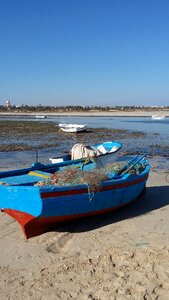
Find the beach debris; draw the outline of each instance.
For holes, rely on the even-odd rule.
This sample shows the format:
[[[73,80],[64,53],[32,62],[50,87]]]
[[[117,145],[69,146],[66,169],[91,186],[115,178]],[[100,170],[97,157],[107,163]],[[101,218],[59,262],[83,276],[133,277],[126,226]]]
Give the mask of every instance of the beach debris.
[[[140,241],[142,242],[137,242],[136,244],[136,241],[134,247],[137,247],[149,245],[150,243],[146,241]]]

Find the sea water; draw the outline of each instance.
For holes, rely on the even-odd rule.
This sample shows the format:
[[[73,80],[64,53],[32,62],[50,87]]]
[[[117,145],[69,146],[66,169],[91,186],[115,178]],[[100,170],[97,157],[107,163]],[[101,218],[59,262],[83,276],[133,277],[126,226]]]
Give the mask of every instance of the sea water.
[[[151,160],[156,161],[156,167],[162,169],[169,170],[169,118],[167,117],[162,120],[154,120],[150,117],[112,117],[108,116],[102,117],[92,116],[47,116],[47,118],[42,120],[38,119],[37,118],[36,122],[53,122],[57,124],[62,123],[68,123],[87,124],[89,128],[97,128],[118,129],[141,132],[146,134],[137,138],[122,139],[117,141],[122,143],[123,146],[122,151],[125,153],[133,155],[137,152],[139,154],[147,153],[150,157]],[[30,165],[31,162],[36,160],[36,155],[35,151],[14,151],[16,152],[0,153],[0,168],[8,167],[13,168],[19,161],[21,166],[26,163]],[[61,154],[61,149],[64,153],[64,143],[58,151],[52,148],[39,150],[40,161],[42,161],[45,163],[49,163],[49,157]],[[6,117],[2,116],[0,120],[30,121],[35,120],[35,116],[25,116],[27,117],[20,116]],[[111,138],[109,136],[108,140]],[[66,142],[65,145],[66,148]],[[8,166],[6,164],[7,162]]]

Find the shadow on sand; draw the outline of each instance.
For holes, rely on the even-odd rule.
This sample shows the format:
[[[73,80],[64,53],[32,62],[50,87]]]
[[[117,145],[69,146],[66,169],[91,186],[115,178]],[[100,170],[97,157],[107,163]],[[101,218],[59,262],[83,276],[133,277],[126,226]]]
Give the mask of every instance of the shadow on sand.
[[[140,197],[128,205],[113,212],[108,213],[90,217],[88,217],[78,220],[72,222],[72,221],[64,225],[56,227],[54,231],[64,232],[66,231],[72,233],[89,231],[98,228],[111,224],[121,221],[125,219],[128,219],[140,216],[169,205],[169,186],[147,187],[145,195]]]

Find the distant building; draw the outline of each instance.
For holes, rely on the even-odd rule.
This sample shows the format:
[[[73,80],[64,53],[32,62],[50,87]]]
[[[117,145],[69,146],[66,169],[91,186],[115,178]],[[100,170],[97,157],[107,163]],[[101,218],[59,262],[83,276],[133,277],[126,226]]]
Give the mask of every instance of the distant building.
[[[11,104],[9,100],[7,100],[6,103],[6,107],[9,108],[10,108]]]

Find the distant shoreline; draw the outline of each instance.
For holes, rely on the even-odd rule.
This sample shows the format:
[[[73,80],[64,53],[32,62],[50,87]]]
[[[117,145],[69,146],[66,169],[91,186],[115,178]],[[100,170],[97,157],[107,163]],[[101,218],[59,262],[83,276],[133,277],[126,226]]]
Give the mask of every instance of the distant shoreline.
[[[154,110],[150,111],[140,110],[135,110],[131,111],[102,111],[104,112],[99,111],[79,112],[72,111],[72,112],[53,112],[47,111],[45,112],[41,111],[20,113],[22,112],[0,112],[0,116],[31,116],[42,115],[47,117],[48,116],[92,116],[92,117],[96,116],[101,117],[101,116],[105,117],[109,116],[114,117],[150,117],[153,115],[159,115],[169,117],[169,110]]]

